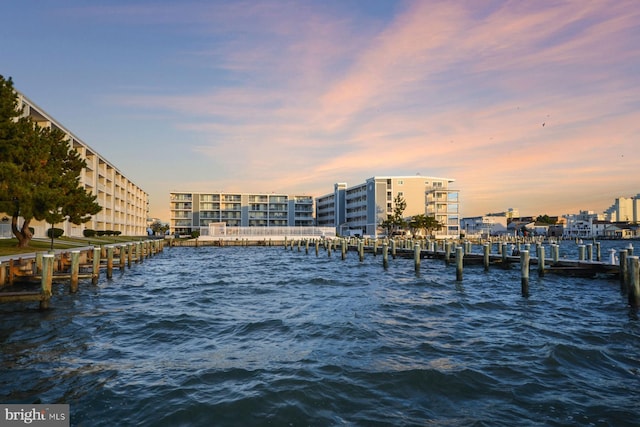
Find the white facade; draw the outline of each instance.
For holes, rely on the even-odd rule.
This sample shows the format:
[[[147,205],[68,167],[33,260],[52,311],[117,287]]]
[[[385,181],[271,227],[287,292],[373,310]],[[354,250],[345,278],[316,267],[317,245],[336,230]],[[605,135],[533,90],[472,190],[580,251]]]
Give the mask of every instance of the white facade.
[[[632,197],[622,197],[616,198],[614,204],[606,210],[604,211],[605,219],[614,222],[623,222],[640,223],[640,194]]]
[[[503,235],[508,233],[507,224],[508,217],[505,213],[501,215],[488,215],[473,217],[469,217],[461,219],[461,232],[464,232],[466,236],[472,235],[487,236]]]
[[[566,221],[564,228],[563,237],[568,238],[586,238],[595,237],[594,230],[594,222],[602,219],[600,216],[592,211],[580,211],[580,214],[571,214],[563,215]]]
[[[17,91],[19,101],[25,116],[28,116],[41,127],[56,128],[65,133],[71,147],[77,151],[87,164],[80,177],[80,185],[92,194],[97,196],[97,203],[102,207],[102,211],[95,215],[87,222],[80,225],[76,225],[66,221],[62,224],[55,224],[55,227],[64,229],[64,235],[78,237],[82,236],[85,229],[92,229],[98,231],[119,231],[122,235],[133,236],[146,235],[148,208],[148,194],[136,185],[111,163],[101,156],[93,149],[57,122],[43,110],[23,95]],[[46,232],[52,225],[39,221],[32,221],[31,226],[35,229],[34,237],[46,237]]]
[[[170,192],[170,233],[175,234],[189,234],[193,231],[199,231],[203,228],[208,228],[210,224],[224,223],[226,227],[310,227],[314,225],[313,212],[313,197],[304,195],[271,194],[261,193],[219,193],[197,192]]]

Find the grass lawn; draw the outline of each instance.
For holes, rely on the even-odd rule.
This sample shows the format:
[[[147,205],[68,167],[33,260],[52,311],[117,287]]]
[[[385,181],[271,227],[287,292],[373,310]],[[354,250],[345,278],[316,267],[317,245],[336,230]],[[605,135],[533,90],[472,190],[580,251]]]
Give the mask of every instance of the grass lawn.
[[[54,240],[54,249],[67,249],[85,246],[121,243],[144,240],[148,237],[144,236],[107,236],[87,238],[81,237],[73,238],[63,237]],[[25,248],[17,248],[17,239],[13,238],[11,239],[0,239],[0,256],[7,256],[15,254],[30,253],[44,251],[48,251],[51,247],[51,239],[33,239],[30,243],[29,247]]]

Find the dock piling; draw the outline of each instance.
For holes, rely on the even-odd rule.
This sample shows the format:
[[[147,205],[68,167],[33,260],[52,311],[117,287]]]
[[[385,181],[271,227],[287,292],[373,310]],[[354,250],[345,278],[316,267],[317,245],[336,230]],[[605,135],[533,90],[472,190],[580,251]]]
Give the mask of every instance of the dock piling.
[[[49,309],[49,301],[51,297],[52,293],[51,291],[54,265],[54,255],[48,254],[43,255],[43,260],[41,282],[41,288],[42,298],[40,301],[40,310]]]
[[[628,274],[627,251],[628,250],[622,249],[619,253],[620,282],[621,286],[621,294],[628,294],[629,290]]]
[[[459,246],[457,247],[456,248],[456,281],[462,281],[463,279],[463,260],[464,254],[463,247]]]
[[[488,244],[484,244],[483,247],[483,260],[484,270],[487,271],[489,270],[490,260],[490,252],[491,246]]]
[[[629,288],[628,300],[630,305],[636,308],[640,306],[640,258],[637,256],[629,256],[628,259]]]
[[[71,267],[70,288],[70,292],[73,293],[77,292],[78,288],[79,278],[79,263],[80,251],[76,250],[71,251]]]
[[[92,271],[92,283],[93,285],[97,284],[99,277],[100,268],[101,252],[101,248],[99,247],[95,247],[93,248]]]
[[[389,264],[388,261],[388,250],[389,248],[387,242],[383,243],[382,251],[383,259],[383,268],[386,269],[387,269]]]
[[[529,270],[530,258],[529,251],[523,250],[520,255],[521,271],[521,292],[523,297],[529,297]]]

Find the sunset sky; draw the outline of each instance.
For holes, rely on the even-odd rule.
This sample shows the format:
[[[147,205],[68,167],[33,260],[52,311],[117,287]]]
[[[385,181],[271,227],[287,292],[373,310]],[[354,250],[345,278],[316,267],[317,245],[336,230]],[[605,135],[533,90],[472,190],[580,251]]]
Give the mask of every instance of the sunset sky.
[[[360,183],[370,176],[419,175],[453,178],[460,193],[462,217],[516,208],[524,215],[577,213],[580,209],[602,212],[618,197],[640,194],[640,3],[636,0],[444,1],[338,0],[280,1],[22,0],[3,3],[0,19],[0,75],[13,78],[15,87],[117,167],[150,195],[151,215],[168,221],[169,191],[276,192],[319,196],[333,191],[334,182]]]

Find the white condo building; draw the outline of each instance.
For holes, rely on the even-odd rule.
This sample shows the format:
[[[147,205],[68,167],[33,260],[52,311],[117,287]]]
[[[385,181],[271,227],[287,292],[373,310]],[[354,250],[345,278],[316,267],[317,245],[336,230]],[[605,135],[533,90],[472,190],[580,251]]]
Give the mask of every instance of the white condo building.
[[[333,192],[316,198],[316,222],[319,227],[336,227],[336,234],[343,235],[355,234],[376,236],[382,232],[380,225],[393,211],[395,198],[399,195],[406,201],[406,208],[403,214],[405,218],[420,214],[434,217],[443,225],[442,229],[435,232],[436,238],[449,238],[458,237],[460,233],[459,202],[459,191],[449,188],[454,179],[418,176],[385,176],[371,177],[364,182],[350,187],[345,183],[335,183]]]
[[[170,234],[188,235],[193,231],[203,232],[210,226],[222,224],[226,227],[314,227],[313,210],[313,197],[304,195],[290,195],[286,194],[205,192],[175,191],[170,193]]]
[[[616,198],[614,204],[606,210],[604,212],[604,218],[612,222],[621,222],[640,223],[640,194],[632,197],[622,197]]]
[[[97,196],[97,203],[102,207],[102,211],[95,215],[87,222],[80,225],[76,225],[66,221],[62,224],[55,224],[55,227],[64,229],[64,235],[78,237],[82,236],[85,229],[92,229],[98,231],[119,231],[122,235],[133,236],[145,235],[147,226],[148,202],[148,194],[135,184],[113,165],[92,148],[55,120],[41,108],[17,91],[19,103],[25,116],[30,116],[40,127],[56,128],[64,132],[71,147],[76,150],[85,161],[87,166],[82,172],[80,178],[80,185],[92,194]],[[52,225],[34,220],[31,224],[35,232],[34,237],[46,237],[47,231]],[[6,215],[3,214],[1,228],[3,237],[9,237],[11,233],[9,224],[5,221]]]

